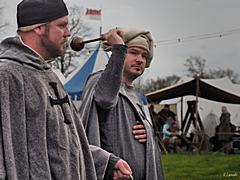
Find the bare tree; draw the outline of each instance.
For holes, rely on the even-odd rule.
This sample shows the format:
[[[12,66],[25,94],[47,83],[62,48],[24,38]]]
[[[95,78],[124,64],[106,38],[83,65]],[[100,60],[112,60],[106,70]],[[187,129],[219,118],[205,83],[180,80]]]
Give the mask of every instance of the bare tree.
[[[92,50],[91,47],[85,47],[82,51],[78,52],[76,52],[70,49],[70,47],[67,47],[66,53],[61,57],[50,60],[49,62],[52,66],[54,68],[60,69],[63,74],[67,77],[70,73],[76,69],[78,64],[77,61],[79,61],[79,59],[84,59],[85,56]],[[73,6],[69,8],[69,28],[72,37],[77,36],[79,36],[83,38],[89,36],[93,33],[91,28],[86,25],[82,19],[84,11],[84,10],[77,6]]]
[[[186,63],[184,64],[185,68],[186,66],[187,76],[194,77],[205,78],[206,70],[205,68],[206,60],[202,58],[199,56],[192,56],[187,59],[186,58]]]
[[[228,69],[210,69],[208,73],[208,77],[211,78],[220,78],[227,77],[234,83],[238,83],[240,82],[239,79],[239,74],[234,72],[232,69],[226,68]]]
[[[141,91],[143,91],[145,93],[153,92],[153,91],[161,89],[172,85],[176,83],[180,78],[179,76],[175,75],[170,75],[172,76],[168,76],[164,78],[158,78],[155,80],[151,79],[146,81],[145,83],[141,85],[140,83],[136,83],[135,86],[137,89],[141,89]]]
[[[205,65],[207,61],[199,56],[191,56],[191,57],[187,59],[185,64],[183,65],[186,67],[187,75],[191,77],[208,78],[214,78],[212,79],[219,78],[227,77],[234,83],[239,83],[239,75],[232,70],[228,68],[226,69],[219,69],[221,68],[215,69],[207,69]]]

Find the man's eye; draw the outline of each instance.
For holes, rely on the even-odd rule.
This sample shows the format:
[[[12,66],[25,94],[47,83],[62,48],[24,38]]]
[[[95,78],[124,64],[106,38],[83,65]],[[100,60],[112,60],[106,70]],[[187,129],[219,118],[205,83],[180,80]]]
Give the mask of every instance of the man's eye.
[[[68,25],[64,24],[61,24],[58,26],[62,29],[63,29]]]
[[[143,54],[142,56],[143,58],[147,58],[147,54]]]
[[[130,51],[131,54],[136,54],[138,53],[134,51]]]

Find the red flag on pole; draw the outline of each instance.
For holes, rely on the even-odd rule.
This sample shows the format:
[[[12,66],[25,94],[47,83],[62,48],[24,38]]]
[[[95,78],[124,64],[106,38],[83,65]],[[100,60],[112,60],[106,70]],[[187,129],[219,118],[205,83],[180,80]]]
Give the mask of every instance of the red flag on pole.
[[[93,9],[89,9],[87,8],[86,10],[85,17],[92,20],[101,20],[101,9],[99,10]]]

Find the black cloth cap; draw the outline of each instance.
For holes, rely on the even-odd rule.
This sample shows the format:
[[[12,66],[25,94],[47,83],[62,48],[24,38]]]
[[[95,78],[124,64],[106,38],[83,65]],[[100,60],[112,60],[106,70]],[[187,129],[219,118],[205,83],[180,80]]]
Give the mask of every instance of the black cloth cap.
[[[36,24],[47,23],[57,19],[68,15],[68,11],[66,6],[63,0],[23,0],[18,4],[17,9],[17,22],[18,28],[23,27],[34,25]]]

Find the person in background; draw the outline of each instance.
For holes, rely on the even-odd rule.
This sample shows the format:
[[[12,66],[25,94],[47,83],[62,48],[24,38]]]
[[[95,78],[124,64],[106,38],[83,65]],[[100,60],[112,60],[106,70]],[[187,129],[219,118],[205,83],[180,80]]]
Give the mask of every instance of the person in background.
[[[103,71],[96,72],[89,77],[86,83],[81,97],[82,103],[79,111],[82,116],[83,121],[90,144],[95,144],[110,152],[126,160],[132,169],[134,180],[164,180],[163,169],[160,156],[160,150],[155,142],[152,121],[148,119],[144,110],[143,105],[133,85],[134,80],[143,74],[144,70],[149,67],[153,54],[153,42],[150,32],[142,30],[126,28],[115,28],[102,35],[105,40],[102,44],[105,50],[111,50],[112,54],[106,67]]]
[[[231,143],[234,132],[236,130],[236,126],[231,123],[231,114],[228,112],[226,107],[224,105],[222,108],[222,113],[220,117],[220,123],[216,128],[216,138],[217,142],[215,145],[215,150],[218,149],[223,148],[223,151],[227,154],[231,152],[232,150],[232,143]]]
[[[17,180],[24,180],[28,179],[37,180],[90,180],[103,179],[106,174],[116,172],[114,179],[120,179],[122,178],[131,179],[131,169],[125,161],[98,147],[90,146],[87,140],[84,128],[74,107],[58,78],[47,63],[48,59],[64,55],[67,45],[67,40],[70,35],[68,27],[68,11],[65,3],[61,0],[23,0],[17,6],[17,20],[18,28],[16,37],[7,38],[1,42],[0,47],[0,121],[1,125],[0,134],[0,179]]]
[[[159,121],[162,127],[163,127],[164,123],[165,124],[168,117],[172,117],[173,121],[177,122],[176,121],[176,114],[172,111],[170,110],[170,106],[169,104],[165,104],[163,109],[160,109],[162,110],[158,112]]]
[[[224,120],[225,122],[226,117],[229,118],[231,117],[229,116],[230,114],[226,106],[222,106],[221,109],[221,114],[219,120],[221,124]]]
[[[166,122],[163,127],[163,143],[167,151],[170,152],[172,149],[175,152],[179,151],[178,150],[178,146],[179,142],[178,135],[180,135],[175,126],[176,125],[173,119],[169,116],[166,121]]]

